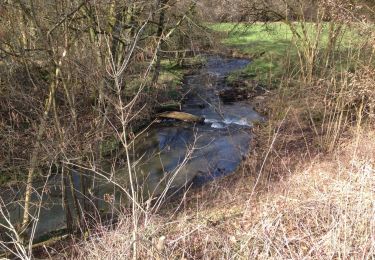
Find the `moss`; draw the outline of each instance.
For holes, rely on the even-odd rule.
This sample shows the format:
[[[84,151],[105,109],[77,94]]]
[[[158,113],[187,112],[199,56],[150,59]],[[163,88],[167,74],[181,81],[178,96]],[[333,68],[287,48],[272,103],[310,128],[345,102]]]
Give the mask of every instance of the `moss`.
[[[0,175],[0,186],[10,182],[12,179],[10,174],[4,173],[2,172]]]
[[[191,67],[199,66],[206,61],[204,57],[198,55],[198,56],[186,59],[189,61],[189,66],[182,66],[174,59],[163,59],[161,62],[161,69],[157,84],[157,91],[152,87],[145,87],[143,91],[147,94],[147,92],[156,97],[157,102],[159,105],[155,106],[153,112],[156,113],[173,110],[173,108],[179,107],[182,96],[182,87],[184,75],[189,72]],[[145,86],[150,86],[152,74],[145,80],[140,78],[134,78],[128,81],[125,90],[125,95],[131,97],[137,93],[141,84],[145,84]],[[102,142],[100,148],[103,156],[109,156],[121,146],[120,142],[116,136],[112,136]],[[146,126],[149,122],[144,121],[144,126]]]
[[[104,156],[108,156],[114,151],[118,149],[119,149],[120,143],[120,141],[114,136],[113,136],[109,138],[105,140],[104,139],[100,146],[101,151],[103,155]]]
[[[18,169],[9,169],[1,171],[0,172],[0,187],[6,185],[11,185],[21,181],[25,181],[27,175],[22,173],[25,173],[25,171],[22,172],[21,170],[17,168]]]
[[[183,79],[185,74],[189,73],[189,71],[193,69],[202,65],[206,60],[203,56],[198,55],[193,57],[189,57],[185,59],[183,64],[179,63],[177,59],[165,59],[161,61],[161,72],[158,81],[158,85],[162,86],[163,91],[162,95],[167,99],[162,102],[169,102],[178,101],[182,98],[181,87],[183,83]]]

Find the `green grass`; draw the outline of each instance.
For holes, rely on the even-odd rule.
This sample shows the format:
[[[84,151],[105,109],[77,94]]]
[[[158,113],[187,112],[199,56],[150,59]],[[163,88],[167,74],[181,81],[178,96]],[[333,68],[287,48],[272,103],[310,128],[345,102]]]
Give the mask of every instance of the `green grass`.
[[[220,24],[214,24],[210,26],[213,30],[223,33],[224,37],[222,43],[236,50],[240,53],[252,58],[252,62],[242,71],[234,73],[228,77],[228,81],[235,81],[239,76],[246,77],[252,77],[270,87],[275,86],[285,72],[285,69],[289,67],[289,63],[293,63],[297,66],[299,61],[297,47],[302,41],[295,41],[293,34],[289,26],[284,23],[273,23],[267,24],[261,23],[257,23],[250,25],[227,23]],[[360,40],[354,30],[347,28],[344,33],[340,43],[341,48],[348,49]],[[329,24],[325,23],[319,43],[319,48],[323,49],[326,45],[328,41]],[[315,36],[315,24],[306,24],[307,37],[312,40]],[[298,33],[303,37],[303,33],[300,25],[294,24]],[[351,61],[339,59],[342,64],[338,64],[338,66],[348,65]]]
[[[172,100],[179,99],[180,95],[177,93],[182,85],[183,79],[185,74],[192,68],[197,67],[205,63],[205,58],[201,56],[197,55],[198,56],[186,58],[183,65],[179,64],[175,58],[168,59],[166,58],[161,60],[161,68],[159,76],[157,83],[165,93],[164,94]],[[128,96],[132,96],[138,92],[139,87],[143,84],[147,86],[151,86],[152,73],[150,73],[146,79],[136,77],[132,79],[127,83],[126,94]],[[150,91],[155,92],[155,89],[151,88],[146,88],[144,92]]]
[[[159,84],[169,84],[171,88],[174,88],[181,85],[182,83],[183,78],[184,74],[184,70],[181,68],[177,66],[176,62],[167,60],[163,60],[161,63],[161,72],[158,81]]]
[[[229,47],[237,49],[242,53],[254,59],[243,71],[234,73],[228,77],[229,82],[234,80],[240,75],[248,75],[264,83],[270,83],[270,80],[277,78],[283,73],[283,59],[287,53],[291,51],[292,41],[292,33],[286,25],[281,23],[275,23],[265,26],[261,23],[257,23],[250,26],[240,25],[235,25],[230,23],[214,24],[211,28],[217,31],[226,33],[223,43]],[[291,54],[296,55],[295,49]]]
[[[184,70],[182,68],[175,66],[175,62],[170,61],[166,60],[161,60],[161,68],[157,84],[164,86],[169,90],[173,91],[180,86],[181,86],[184,74]],[[127,83],[126,92],[126,96],[131,96],[135,95],[138,91],[140,86],[144,84],[147,86],[151,86],[152,73],[150,73],[146,79],[140,78],[141,77],[136,77],[132,79]],[[152,87],[143,89],[146,92],[150,91],[154,92],[155,90]]]
[[[163,59],[161,62],[161,70],[158,82],[159,85],[163,85],[165,88],[165,94],[171,102],[181,100],[181,88],[184,76],[189,70],[191,68],[197,67],[205,63],[205,58],[199,55],[198,56],[186,58],[183,65],[179,64],[176,59]]]

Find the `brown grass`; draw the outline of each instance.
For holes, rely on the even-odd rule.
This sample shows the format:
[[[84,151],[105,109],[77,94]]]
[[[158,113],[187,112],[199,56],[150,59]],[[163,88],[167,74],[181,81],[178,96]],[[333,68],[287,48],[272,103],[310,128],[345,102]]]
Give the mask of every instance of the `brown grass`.
[[[375,132],[371,130],[350,133],[346,139],[342,138],[339,146],[334,153],[324,154],[313,148],[307,141],[313,139],[314,133],[295,127],[299,120],[291,110],[282,123],[273,146],[268,146],[272,140],[265,126],[255,130],[258,142],[253,144],[255,148],[236,174],[206,185],[202,188],[189,191],[181,197],[172,201],[159,213],[146,215],[141,219],[138,234],[138,251],[136,255],[138,259],[311,259],[351,258],[356,259],[368,259],[375,255],[375,189],[374,169],[375,139]],[[132,223],[131,216],[121,216],[117,229],[111,230],[98,226],[98,232],[86,241],[77,243],[68,258],[81,259],[126,259],[134,256],[132,249]],[[258,182],[257,175],[268,151],[269,155]]]
[[[280,84],[280,88],[267,95],[257,107],[261,111],[265,111],[269,119],[267,124],[256,128],[252,152],[236,173],[197,189],[186,191],[183,195],[168,202],[160,212],[147,212],[138,219],[139,225],[135,242],[132,215],[123,215],[117,227],[112,230],[101,226],[86,241],[80,242],[59,255],[76,259],[191,259],[369,259],[375,258],[375,181],[374,174],[375,130],[372,125],[374,110],[374,66],[360,65],[356,71],[343,73],[336,71],[312,74],[307,85],[300,84],[304,80],[291,78]]]

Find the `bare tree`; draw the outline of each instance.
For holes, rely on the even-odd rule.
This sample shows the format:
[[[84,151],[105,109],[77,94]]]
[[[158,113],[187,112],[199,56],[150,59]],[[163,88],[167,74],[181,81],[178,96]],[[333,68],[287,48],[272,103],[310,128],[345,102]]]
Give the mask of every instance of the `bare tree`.
[[[163,0],[159,2],[140,0],[95,2],[83,0],[48,2],[40,0],[7,0],[0,3],[0,61],[1,73],[0,88],[3,95],[0,98],[0,110],[2,123],[7,127],[0,130],[6,145],[0,149],[2,167],[8,176],[13,176],[15,158],[23,163],[15,166],[18,171],[25,172],[20,179],[24,187],[22,224],[17,232],[27,240],[26,230],[32,226],[33,213],[31,209],[35,180],[46,179],[45,170],[47,165],[53,164],[57,173],[62,175],[62,195],[68,219],[73,218],[71,229],[82,224],[84,216],[82,206],[76,194],[71,171],[68,166],[75,165],[93,165],[100,168],[105,158],[104,148],[108,139],[115,138],[117,143],[125,149],[129,149],[128,138],[132,128],[137,126],[149,119],[152,106],[153,97],[146,99],[145,89],[153,87],[159,76],[163,51],[174,51],[173,38],[193,15],[195,1],[184,1],[184,5],[171,1]],[[130,190],[131,198],[137,198],[137,190]],[[67,197],[73,198],[73,205],[68,205]],[[131,158],[127,155],[125,160],[131,166]],[[132,168],[128,167],[129,176],[134,175]],[[87,197],[91,195],[84,188],[82,192]],[[85,178],[81,175],[81,184]],[[134,210],[139,207],[134,203]],[[10,129],[6,133],[3,129]]]

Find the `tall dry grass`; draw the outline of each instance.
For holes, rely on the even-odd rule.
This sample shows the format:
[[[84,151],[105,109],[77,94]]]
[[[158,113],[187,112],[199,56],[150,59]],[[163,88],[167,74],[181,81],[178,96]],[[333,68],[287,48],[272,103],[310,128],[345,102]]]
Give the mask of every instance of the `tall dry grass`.
[[[335,153],[325,157],[318,154],[310,160],[299,160],[298,155],[280,154],[277,160],[280,169],[266,168],[264,172],[265,177],[271,170],[284,173],[283,177],[277,180],[266,177],[262,178],[257,191],[253,194],[254,176],[248,175],[232,177],[207,185],[203,189],[189,192],[187,196],[172,203],[172,207],[139,222],[137,255],[139,259],[333,259],[371,259],[375,253],[375,181],[374,177],[375,131],[357,133],[359,138],[349,138],[342,143]],[[129,259],[132,255],[132,217],[123,215],[116,229],[98,227],[97,232],[86,241],[77,243],[69,257],[76,259]],[[244,164],[244,170],[252,169]],[[280,140],[284,138],[284,134],[280,133]],[[281,170],[280,164],[283,160],[284,164]],[[297,163],[289,158],[296,158]]]

